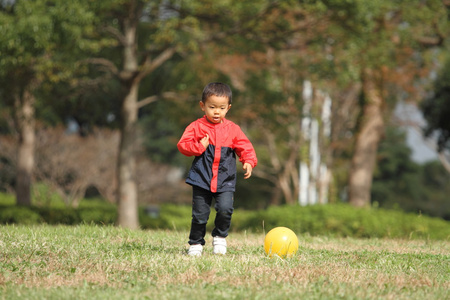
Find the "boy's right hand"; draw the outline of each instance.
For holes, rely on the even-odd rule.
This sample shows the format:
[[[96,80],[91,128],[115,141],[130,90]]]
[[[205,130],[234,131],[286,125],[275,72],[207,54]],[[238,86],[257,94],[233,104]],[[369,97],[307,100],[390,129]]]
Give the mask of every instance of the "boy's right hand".
[[[200,142],[205,148],[206,150],[209,144],[209,136],[207,133],[206,136],[201,139]]]

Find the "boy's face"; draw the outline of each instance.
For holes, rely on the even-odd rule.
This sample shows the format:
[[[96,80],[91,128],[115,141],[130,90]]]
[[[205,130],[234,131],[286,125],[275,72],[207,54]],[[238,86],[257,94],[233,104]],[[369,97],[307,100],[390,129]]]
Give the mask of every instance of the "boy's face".
[[[207,118],[211,123],[222,123],[227,113],[231,107],[228,97],[221,97],[213,95],[206,99],[205,104],[200,100],[200,106],[203,112],[204,111]]]

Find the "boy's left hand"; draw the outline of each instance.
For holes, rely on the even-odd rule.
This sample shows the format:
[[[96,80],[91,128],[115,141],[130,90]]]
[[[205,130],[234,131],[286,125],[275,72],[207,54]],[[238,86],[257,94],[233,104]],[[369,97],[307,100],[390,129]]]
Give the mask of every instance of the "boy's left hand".
[[[247,179],[251,177],[253,167],[252,169],[252,166],[248,163],[244,163],[243,168],[246,172],[244,175],[244,179]]]

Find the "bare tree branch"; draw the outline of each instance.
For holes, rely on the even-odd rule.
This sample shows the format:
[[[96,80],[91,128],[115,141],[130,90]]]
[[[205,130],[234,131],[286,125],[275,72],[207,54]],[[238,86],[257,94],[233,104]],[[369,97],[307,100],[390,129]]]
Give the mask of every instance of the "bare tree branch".
[[[415,130],[420,136],[422,136],[425,143],[428,147],[436,152],[441,163],[448,173],[450,173],[450,163],[445,155],[443,151],[438,151],[437,146],[436,144],[431,142],[427,139],[425,139],[422,131],[420,127],[416,124],[409,122],[408,126]]]
[[[439,28],[437,21],[434,21],[432,26],[437,36],[433,37],[426,36],[418,37],[417,40],[419,43],[426,47],[428,47],[441,46],[446,38]]]
[[[178,94],[174,92],[165,92],[160,95],[162,96],[155,95],[147,97],[141,100],[137,103],[137,108],[139,109],[149,104],[157,101],[161,99],[162,98],[178,98],[182,97]]]
[[[434,37],[424,36],[420,36],[422,37],[418,37],[417,40],[420,44],[426,47],[441,46],[444,40],[442,36]]]
[[[92,64],[99,65],[105,67],[106,69],[107,70],[116,76],[119,76],[119,71],[115,64],[111,61],[107,59],[103,58],[90,58],[82,61],[82,62]]]
[[[155,95],[144,98],[137,103],[137,109],[139,109],[151,103],[158,101],[160,99],[159,96]]]
[[[278,178],[274,175],[271,174],[272,170],[270,167],[267,167],[263,165],[259,165],[257,169],[256,167],[253,171],[255,175],[256,176],[260,178],[264,179],[276,185]]]
[[[421,127],[416,122],[408,120],[404,121],[400,120],[396,120],[396,123],[402,126],[406,126],[412,129],[418,133],[422,138],[426,146],[436,152],[441,163],[448,173],[450,173],[450,162],[443,151],[438,151],[438,147],[437,147],[436,143],[431,142],[428,138],[427,140],[424,135]]]
[[[123,46],[126,44],[126,40],[124,36],[120,31],[115,28],[111,26],[106,26],[102,28],[102,32],[103,31],[110,34]]]
[[[438,152],[438,156],[440,161],[445,169],[446,169],[449,174],[450,172],[450,163],[447,158],[443,152]]]
[[[158,67],[168,60],[174,55],[176,51],[175,47],[171,47],[166,49],[161,53],[154,59],[152,60],[149,55],[146,58],[138,75],[136,79],[139,81],[143,78],[149,74]]]

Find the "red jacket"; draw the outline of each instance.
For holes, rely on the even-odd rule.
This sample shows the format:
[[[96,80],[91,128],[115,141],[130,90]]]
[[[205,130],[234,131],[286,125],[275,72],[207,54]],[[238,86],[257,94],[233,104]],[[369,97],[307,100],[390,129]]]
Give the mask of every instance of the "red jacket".
[[[242,131],[239,126],[225,118],[222,123],[215,124],[208,121],[205,116],[191,123],[185,130],[177,146],[180,152],[187,156],[196,156],[186,179],[186,183],[197,186],[215,192],[235,191],[236,177],[236,153],[243,164],[248,163],[254,168],[257,163],[257,159],[255,151],[250,141]],[[209,135],[209,145],[206,149],[199,141],[207,134]]]

